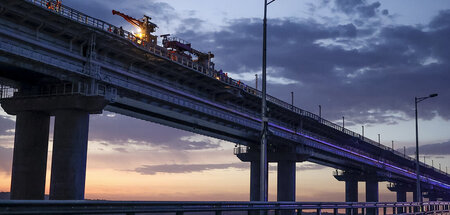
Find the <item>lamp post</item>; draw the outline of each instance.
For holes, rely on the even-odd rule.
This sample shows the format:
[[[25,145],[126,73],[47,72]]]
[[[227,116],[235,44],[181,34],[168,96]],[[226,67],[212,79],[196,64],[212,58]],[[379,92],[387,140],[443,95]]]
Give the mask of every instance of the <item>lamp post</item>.
[[[267,21],[267,6],[275,0],[268,2],[265,0],[264,3],[264,8],[263,31],[263,48],[262,71],[262,127],[261,144],[260,151],[261,149],[260,162],[261,162],[260,167],[260,201],[267,202],[268,200],[268,172],[267,149],[267,144],[268,122],[267,112],[266,95],[266,53]]]
[[[294,107],[294,93],[295,92],[291,91],[291,108],[293,111]]]
[[[429,98],[435,97],[439,94],[434,93],[436,94],[430,94],[429,96],[423,97],[415,97],[415,123],[416,143],[416,188],[417,201],[422,203],[422,196],[421,191],[420,182],[419,157],[419,152],[418,133],[418,115],[417,104],[422,101]]]
[[[364,125],[362,125],[362,138],[364,141]]]
[[[319,109],[319,118],[321,118],[322,109],[321,105],[318,105]]]

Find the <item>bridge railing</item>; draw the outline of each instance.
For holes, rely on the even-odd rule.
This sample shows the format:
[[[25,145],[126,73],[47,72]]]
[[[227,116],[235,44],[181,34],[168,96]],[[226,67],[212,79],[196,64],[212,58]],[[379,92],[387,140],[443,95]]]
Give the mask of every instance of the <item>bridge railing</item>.
[[[32,90],[25,92],[21,92],[14,88],[7,86],[0,85],[0,100],[15,97],[22,97],[20,98],[29,97],[54,96],[81,95],[86,96],[103,96],[107,99],[113,101],[115,98],[117,93],[115,89],[99,83],[95,83],[93,88],[90,83],[80,82],[68,82],[66,83],[51,84],[42,86],[37,89]]]
[[[312,212],[318,214],[326,213],[341,214],[352,211],[359,209],[363,215],[369,209],[377,210],[382,214],[412,214],[416,211],[421,214],[442,214],[450,212],[449,210],[450,202],[426,202],[422,203],[412,202],[356,202],[352,203],[344,202],[134,202],[112,201],[63,201],[54,200],[50,201],[34,200],[10,200],[8,201],[0,201],[0,214],[101,214],[150,214],[159,213],[181,215],[185,213],[191,214],[197,212],[205,215],[210,213],[218,215],[224,212],[250,212],[263,211],[279,213],[281,211],[296,211],[298,215],[304,212]]]
[[[51,3],[55,4],[55,0],[24,0],[67,18],[75,21],[116,35],[131,42],[134,45],[139,48],[156,55],[172,61],[182,66],[223,82],[228,85],[242,89],[243,91],[260,98],[262,97],[262,92],[245,84],[242,82],[228,77],[227,74],[216,70],[212,67],[205,66],[186,57],[175,53],[171,53],[166,49],[158,45],[154,45],[154,46],[142,44],[142,41],[131,32],[123,30],[115,31],[120,29],[111,24],[87,15],[62,4],[58,6],[54,5],[49,8],[48,4]],[[307,117],[315,120],[319,123],[371,144],[385,150],[390,150],[397,155],[414,162],[415,159],[390,148],[350,130],[332,122],[322,118],[315,114],[292,105],[288,103],[269,95],[266,95],[267,101],[280,107],[294,112],[301,116]],[[448,174],[445,172],[437,169],[421,162],[421,165],[432,169],[443,174]]]

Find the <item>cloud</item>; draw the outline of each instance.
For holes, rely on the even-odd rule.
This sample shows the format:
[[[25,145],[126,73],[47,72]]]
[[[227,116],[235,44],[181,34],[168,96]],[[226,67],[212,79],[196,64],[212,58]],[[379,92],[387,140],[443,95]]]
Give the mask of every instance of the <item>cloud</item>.
[[[127,0],[129,1],[113,0],[106,1],[100,0],[90,0],[88,1],[65,1],[64,4],[70,7],[75,8],[86,14],[90,15],[118,26],[124,26],[125,29],[134,30],[134,27],[122,18],[121,17],[112,15],[112,10],[117,10],[130,16],[139,19],[143,17],[143,15],[147,15],[152,18],[152,22],[159,24],[162,32],[166,32],[168,31],[166,26],[178,25],[179,18],[174,8],[167,3],[153,0]]]
[[[362,0],[336,0],[334,1],[337,10],[351,15],[356,14],[362,17],[363,18],[370,18],[376,16],[378,12],[381,5],[381,3],[379,2],[374,2],[370,4],[366,2],[368,1]],[[389,13],[388,12],[386,9],[381,12],[385,15]]]
[[[450,79],[450,42],[447,37],[450,33],[450,26],[446,20],[450,19],[450,12],[442,11],[427,26],[389,25],[381,25],[359,26],[354,23],[341,24],[323,23],[311,19],[305,20],[295,18],[273,19],[268,20],[268,68],[277,68],[276,79],[268,79],[268,93],[276,97],[288,100],[288,92],[295,91],[295,101],[303,101],[299,106],[307,110],[317,110],[317,103],[327,108],[326,117],[331,120],[337,120],[345,115],[348,123],[378,123],[393,124],[403,120],[410,120],[414,114],[414,97],[427,95],[435,92],[440,93],[438,97],[421,104],[419,118],[430,119],[438,115],[446,120],[450,120],[450,89],[447,84]],[[260,57],[262,36],[261,32],[262,24],[261,19],[232,19],[222,30],[207,32],[195,32],[191,30],[177,33],[198,46],[200,50],[214,50],[216,66],[237,77],[249,77],[248,72],[258,73],[261,69]],[[354,10],[366,7],[373,11],[378,10],[380,4],[368,4],[363,1],[343,1],[338,3],[343,10]],[[289,82],[278,83],[274,80],[289,80]],[[367,16],[372,14],[366,11]],[[246,82],[253,86],[252,82]]]
[[[213,164],[174,164],[152,165],[144,165],[133,170],[134,171],[144,175],[154,175],[158,173],[185,173],[200,172],[212,170],[221,170],[225,169],[232,168],[243,170],[249,169],[249,163],[242,162],[240,163]],[[316,164],[310,163],[305,163],[307,164],[302,164],[296,167],[296,171],[317,170],[322,169],[327,167]],[[274,165],[269,165],[269,171],[277,172],[277,167]]]
[[[450,141],[446,142],[433,144],[421,145],[419,147],[419,151],[421,155],[450,155]],[[408,147],[407,149],[406,147],[406,152],[408,155],[412,155],[415,154],[415,147]]]
[[[0,147],[0,172],[3,172],[7,174],[10,174],[12,165],[13,149],[11,148]]]
[[[15,127],[15,121],[14,121],[9,118],[4,116],[0,116],[0,135],[13,135],[14,133],[10,131],[13,130]]]
[[[168,150],[197,150],[219,148],[221,143],[224,141],[208,137],[193,134],[189,132],[165,126],[147,121],[135,119],[127,116],[113,114],[105,111],[105,113],[101,115],[91,115],[89,138],[92,140],[109,144],[117,145],[138,144],[150,145]],[[126,152],[123,147],[114,149],[117,151],[122,152]]]
[[[312,163],[303,163],[305,164],[301,164],[296,167],[296,170],[299,171],[313,170],[317,170],[326,168],[326,166],[316,164]]]
[[[154,175],[158,173],[185,173],[200,172],[212,170],[221,170],[230,168],[243,169],[248,169],[248,163],[242,163],[218,164],[174,164],[152,165],[144,165],[135,169],[134,171],[144,175]]]

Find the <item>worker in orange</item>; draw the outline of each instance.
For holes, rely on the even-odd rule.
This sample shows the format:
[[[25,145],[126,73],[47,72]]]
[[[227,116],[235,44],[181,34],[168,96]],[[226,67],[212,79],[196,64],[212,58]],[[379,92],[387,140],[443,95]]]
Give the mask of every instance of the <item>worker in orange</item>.
[[[61,0],[56,0],[56,11],[59,11],[57,12],[61,11]]]
[[[49,0],[46,4],[47,8],[53,10],[54,10],[54,5],[52,1],[53,0]]]

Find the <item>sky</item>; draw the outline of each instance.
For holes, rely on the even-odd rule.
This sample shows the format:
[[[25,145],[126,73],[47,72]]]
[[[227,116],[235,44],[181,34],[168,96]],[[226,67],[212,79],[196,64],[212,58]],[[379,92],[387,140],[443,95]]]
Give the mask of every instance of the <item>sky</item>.
[[[450,0],[379,0],[278,0],[268,6],[268,93],[288,102],[293,91],[295,105],[316,114],[321,104],[323,117],[340,125],[344,115],[346,127],[358,133],[365,127],[365,136],[376,141],[380,133],[381,143],[390,147],[393,140],[395,149],[412,155],[415,149],[414,116],[414,98],[436,93],[440,96],[419,103],[419,133],[421,160],[438,168],[450,167],[450,49]],[[234,143],[208,137],[105,111],[102,115],[91,115],[86,183],[86,199],[126,200],[249,200],[249,164],[240,162],[233,154]],[[216,68],[221,68],[233,78],[254,86],[256,74],[261,75],[263,0],[237,1],[198,0],[194,1],[176,0],[167,1],[149,0],[108,1],[96,0],[64,0],[63,4],[131,31],[137,31],[120,17],[111,15],[112,8],[137,18],[147,15],[158,25],[157,35],[168,33],[191,42],[194,48],[215,53]],[[296,201],[344,201],[344,183],[336,181],[332,175],[333,169],[306,162],[297,164]],[[0,191],[9,192],[15,117],[2,112],[0,119]],[[276,200],[276,164],[271,164],[269,180],[269,200]],[[383,181],[380,185],[380,201],[395,201],[395,194],[387,190]],[[51,133],[46,189],[48,194],[49,185],[52,137]],[[364,201],[364,183],[359,183],[359,200]]]

